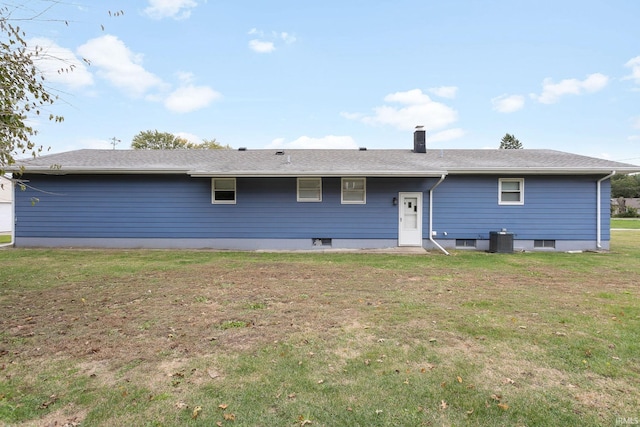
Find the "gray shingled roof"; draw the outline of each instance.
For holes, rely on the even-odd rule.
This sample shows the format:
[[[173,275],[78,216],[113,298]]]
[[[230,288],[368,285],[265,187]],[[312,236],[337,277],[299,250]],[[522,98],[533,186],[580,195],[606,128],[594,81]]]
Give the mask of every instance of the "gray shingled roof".
[[[18,162],[17,167],[23,167],[25,172],[69,174],[90,173],[177,173],[198,176],[427,176],[439,176],[443,174],[486,173],[575,174],[607,173],[614,171],[621,173],[640,172],[640,166],[616,162],[551,150],[522,149],[518,150],[475,150],[453,149],[447,150],[433,149],[421,154],[408,150],[274,150],[80,150],[43,156]]]

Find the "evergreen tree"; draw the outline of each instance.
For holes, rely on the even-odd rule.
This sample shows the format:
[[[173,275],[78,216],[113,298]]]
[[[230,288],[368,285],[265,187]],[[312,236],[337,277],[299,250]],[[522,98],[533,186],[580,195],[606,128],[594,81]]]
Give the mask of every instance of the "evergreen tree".
[[[499,149],[522,149],[523,147],[522,143],[513,135],[508,133],[502,138]]]

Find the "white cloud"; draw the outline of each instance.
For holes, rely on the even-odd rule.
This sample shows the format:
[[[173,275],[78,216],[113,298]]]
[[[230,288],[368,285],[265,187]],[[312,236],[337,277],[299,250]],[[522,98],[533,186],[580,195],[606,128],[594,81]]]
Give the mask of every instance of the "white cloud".
[[[178,113],[186,113],[207,107],[214,101],[221,98],[221,94],[207,86],[198,86],[192,83],[194,79],[193,73],[181,71],[176,73],[181,85],[166,96],[169,85],[153,73],[146,71],[142,65],[142,55],[135,54],[120,40],[116,36],[106,35],[89,41],[78,48],[79,53],[89,60],[97,70],[97,74],[111,84],[136,97],[146,96],[147,100],[163,103],[168,110]],[[156,93],[150,94],[155,88]]]
[[[72,89],[76,89],[92,85],[94,82],[93,77],[82,60],[75,55],[70,49],[64,48],[58,45],[52,40],[45,38],[33,38],[28,41],[28,45],[32,51],[37,47],[40,51],[34,61],[35,64],[48,82],[60,83]]]
[[[264,148],[278,148],[301,149],[352,149],[359,148],[351,136],[339,136],[329,135],[321,138],[314,138],[306,136],[302,136],[290,142],[285,142],[285,138],[279,138],[275,139]]]
[[[638,57],[633,58],[626,63],[625,67],[631,68],[631,74],[623,78],[626,80],[633,80],[636,84],[640,85],[640,56],[636,56]]]
[[[582,86],[585,91],[590,93],[599,91],[605,87],[608,83],[609,77],[600,73],[595,73],[590,75],[582,82]]]
[[[631,125],[634,129],[640,129],[640,116],[638,116],[630,119]]]
[[[357,113],[341,113],[342,117],[358,120],[371,125],[387,125],[392,126],[400,130],[413,130],[416,125],[424,125],[427,130],[435,130],[444,128],[457,121],[457,112],[444,104],[431,100],[429,96],[425,94],[419,89],[414,89],[403,92],[398,92],[387,95],[384,99],[387,103],[392,103],[401,104],[401,106],[385,105],[374,108],[374,114],[369,116]]]
[[[184,139],[190,142],[195,144],[199,144],[203,143],[203,139],[198,136],[194,134],[185,132],[174,132],[176,133],[172,133],[177,137]]]
[[[460,138],[466,134],[462,129],[458,128],[449,129],[431,134],[427,135],[428,142],[438,142],[447,141]]]
[[[195,8],[198,4],[195,0],[148,0],[149,6],[144,9],[144,13],[152,19],[172,18],[178,20],[186,19],[190,17],[191,9]]]
[[[90,40],[77,49],[80,54],[91,62],[92,67],[98,69],[97,74],[113,85],[135,96],[141,96],[151,89],[165,86],[162,80],[152,73],[146,71],[142,65],[142,55],[133,53],[120,39],[112,35],[106,35]]]
[[[503,94],[503,95],[496,97],[491,100],[494,110],[503,113],[511,113],[519,110],[524,107],[525,100],[524,96],[518,95],[511,95]]]
[[[180,113],[186,113],[198,110],[206,107],[216,100],[221,98],[221,94],[206,86],[197,86],[190,84],[180,87],[174,91],[164,100],[164,104],[167,109],[173,112]]]
[[[273,31],[269,34],[265,34],[263,31],[256,28],[251,28],[247,34],[258,37],[249,41],[249,48],[258,53],[271,53],[277,49],[277,44],[285,43],[286,44],[292,44],[296,42],[297,38],[293,35],[287,32],[279,32]]]
[[[602,89],[608,84],[609,78],[601,73],[595,73],[588,76],[583,80],[573,79],[567,79],[563,80],[558,83],[553,83],[552,79],[548,78],[544,79],[542,86],[544,91],[539,95],[532,94],[531,97],[541,103],[548,104],[557,103],[563,95],[580,95],[584,93],[591,93],[596,92]]]
[[[180,71],[179,71],[175,73],[178,79],[178,80],[184,84],[188,84],[193,82],[195,78],[194,74],[192,72]]]
[[[286,32],[281,32],[279,37],[282,40],[287,44],[289,44],[294,43],[297,39],[296,37]]]
[[[390,94],[385,96],[384,100],[388,102],[395,102],[405,104],[417,105],[431,102],[430,97],[422,92],[419,88],[407,91],[403,92],[398,92]]]
[[[363,118],[364,116],[364,114],[360,113],[353,113],[345,112],[341,112],[340,114],[341,116],[350,120],[359,120]]]
[[[254,39],[249,41],[249,46],[252,51],[259,53],[269,53],[275,50],[275,46],[273,42],[266,41],[262,41],[257,39]]]
[[[450,99],[454,99],[455,98],[457,93],[458,87],[454,86],[440,86],[442,87],[430,88],[428,92],[432,93],[437,96]]]

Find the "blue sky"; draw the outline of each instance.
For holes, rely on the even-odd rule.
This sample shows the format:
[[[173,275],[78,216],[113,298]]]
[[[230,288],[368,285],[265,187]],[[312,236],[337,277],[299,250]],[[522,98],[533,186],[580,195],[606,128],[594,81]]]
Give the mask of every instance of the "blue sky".
[[[640,2],[635,0],[435,1],[391,0],[296,1],[192,0],[97,1],[80,0],[51,7],[41,20],[24,23],[31,44],[42,46],[50,56],[38,64],[61,99],[50,110],[66,117],[63,125],[38,121],[38,142],[56,152],[82,148],[111,148],[110,138],[118,139],[117,149],[129,148],[133,136],[143,130],[170,132],[195,141],[213,138],[234,148],[411,148],[414,125],[427,127],[427,148],[497,148],[505,133],[514,134],[526,148],[549,148],[640,165]],[[32,10],[41,10],[45,1],[26,2]],[[73,72],[55,72],[73,66]]]

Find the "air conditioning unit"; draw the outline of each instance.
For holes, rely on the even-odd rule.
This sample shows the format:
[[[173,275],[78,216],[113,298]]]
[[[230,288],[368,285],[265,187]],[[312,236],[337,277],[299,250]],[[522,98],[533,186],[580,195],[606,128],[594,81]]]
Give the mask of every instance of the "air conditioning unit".
[[[494,231],[490,233],[489,252],[494,253],[513,253],[513,233],[509,233],[505,231]]]

